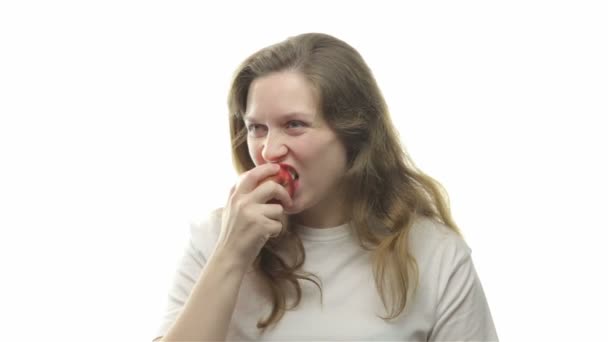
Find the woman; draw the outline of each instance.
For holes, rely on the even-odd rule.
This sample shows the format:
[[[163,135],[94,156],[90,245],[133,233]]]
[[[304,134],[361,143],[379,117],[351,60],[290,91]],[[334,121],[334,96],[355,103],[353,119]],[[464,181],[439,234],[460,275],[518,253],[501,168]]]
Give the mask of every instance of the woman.
[[[397,340],[420,341],[466,340],[497,340],[492,318],[468,248],[452,218],[440,184],[417,169],[404,151],[390,119],[386,104],[369,68],[357,51],[343,41],[324,34],[302,34],[258,51],[244,61],[237,70],[229,93],[230,125],[234,164],[241,176],[231,192],[225,207],[212,213],[206,221],[192,227],[192,238],[176,276],[164,322],[159,332],[163,340]]]

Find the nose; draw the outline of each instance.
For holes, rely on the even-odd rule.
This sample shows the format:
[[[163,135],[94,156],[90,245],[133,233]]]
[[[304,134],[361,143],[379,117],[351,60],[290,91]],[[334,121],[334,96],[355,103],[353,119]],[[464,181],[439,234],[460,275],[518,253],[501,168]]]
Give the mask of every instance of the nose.
[[[262,156],[265,161],[270,162],[275,162],[280,161],[284,159],[288,151],[287,147],[282,139],[278,136],[272,136],[268,134],[262,148]]]

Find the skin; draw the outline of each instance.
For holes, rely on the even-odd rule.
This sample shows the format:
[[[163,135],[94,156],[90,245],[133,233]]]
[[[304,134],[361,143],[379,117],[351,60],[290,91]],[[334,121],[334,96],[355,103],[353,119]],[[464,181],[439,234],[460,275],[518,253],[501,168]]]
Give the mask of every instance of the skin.
[[[244,119],[248,132],[247,142],[251,158],[257,166],[273,163],[283,163],[294,167],[299,175],[298,185],[293,199],[293,206],[285,206],[285,213],[294,216],[296,222],[309,227],[322,228],[340,225],[348,221],[343,211],[343,192],[341,188],[341,181],[346,170],[346,149],[318,112],[318,102],[316,93],[303,75],[292,71],[271,74],[254,80],[249,89],[247,110]]]

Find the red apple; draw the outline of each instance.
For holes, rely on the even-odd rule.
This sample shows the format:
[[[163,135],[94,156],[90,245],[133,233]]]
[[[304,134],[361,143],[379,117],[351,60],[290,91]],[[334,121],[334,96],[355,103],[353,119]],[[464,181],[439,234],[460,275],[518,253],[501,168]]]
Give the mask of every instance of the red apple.
[[[288,167],[284,165],[280,165],[281,168],[277,174],[266,179],[261,183],[268,181],[273,181],[286,188],[290,197],[293,197],[295,191],[295,187],[293,179],[289,171],[288,172]],[[267,202],[270,203],[280,204],[279,200],[274,199]]]

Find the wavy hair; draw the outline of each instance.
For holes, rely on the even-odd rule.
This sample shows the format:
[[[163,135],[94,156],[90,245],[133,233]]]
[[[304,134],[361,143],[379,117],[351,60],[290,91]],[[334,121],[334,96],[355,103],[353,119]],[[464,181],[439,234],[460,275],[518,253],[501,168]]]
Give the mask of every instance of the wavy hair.
[[[298,72],[306,78],[319,97],[318,111],[347,149],[347,171],[344,179],[347,198],[352,199],[347,205],[350,223],[362,248],[371,251],[373,269],[376,286],[387,313],[382,319],[387,320],[394,319],[402,313],[418,285],[419,270],[415,258],[409,253],[408,240],[409,232],[417,216],[429,217],[460,233],[451,216],[448,196],[441,184],[417,168],[400,142],[399,136],[391,121],[386,103],[371,71],[359,53],[347,43],[330,35],[318,33],[307,33],[291,37],[281,42],[259,50],[243,61],[235,72],[229,93],[228,102],[233,164],[239,174],[256,167],[250,157],[246,139],[247,133],[243,118],[247,105],[247,97],[250,85],[255,79],[272,73],[286,71]],[[299,279],[311,281],[322,291],[321,284],[313,279],[314,275],[301,270],[306,256],[302,241],[290,228],[293,224],[288,218],[284,223],[286,227],[281,235],[268,241],[254,262],[254,266],[271,291],[272,310],[269,316],[259,321],[257,327],[263,330],[279,321],[286,311],[299,305],[302,294]],[[295,301],[288,307],[287,302],[289,290],[295,291]]]

